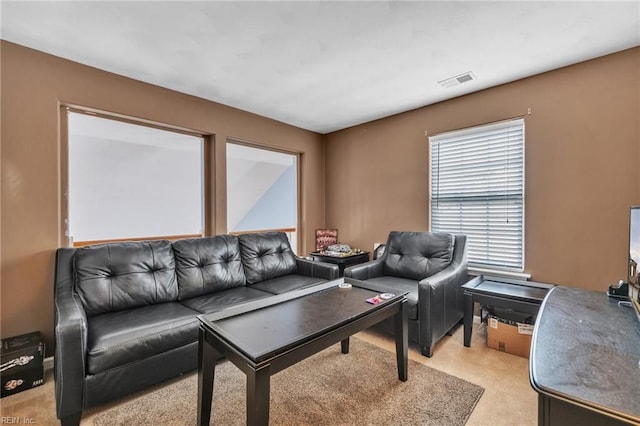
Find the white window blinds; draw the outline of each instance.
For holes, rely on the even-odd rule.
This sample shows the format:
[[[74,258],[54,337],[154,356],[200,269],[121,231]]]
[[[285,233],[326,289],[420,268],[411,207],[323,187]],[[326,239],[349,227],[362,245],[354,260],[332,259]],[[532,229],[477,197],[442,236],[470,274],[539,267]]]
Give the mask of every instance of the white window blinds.
[[[518,119],[439,134],[429,138],[431,170],[430,188],[431,194],[431,231],[437,231],[467,234],[469,265],[485,268],[523,271],[524,264],[524,119]]]

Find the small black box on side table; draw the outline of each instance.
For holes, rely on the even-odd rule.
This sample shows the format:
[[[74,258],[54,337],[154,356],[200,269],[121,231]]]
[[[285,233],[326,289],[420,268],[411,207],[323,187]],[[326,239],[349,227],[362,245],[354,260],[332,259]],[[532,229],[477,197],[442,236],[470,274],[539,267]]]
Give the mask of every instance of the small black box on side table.
[[[1,387],[0,392],[2,398],[43,384],[44,380],[44,376],[43,363],[45,346],[40,332],[33,332],[1,340],[1,348],[0,355],[1,365],[0,369]]]

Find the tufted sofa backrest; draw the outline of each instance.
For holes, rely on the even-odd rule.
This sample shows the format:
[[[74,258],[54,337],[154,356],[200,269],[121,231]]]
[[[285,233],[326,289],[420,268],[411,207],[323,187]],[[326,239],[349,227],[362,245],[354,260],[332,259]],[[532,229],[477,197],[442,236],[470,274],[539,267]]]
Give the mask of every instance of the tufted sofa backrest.
[[[433,275],[447,267],[452,262],[455,240],[454,235],[446,233],[416,232],[403,232],[393,231],[389,234],[384,261],[384,274],[417,280],[423,279]]]
[[[273,278],[294,273],[297,271],[296,261],[288,240],[286,234],[282,232],[269,232],[265,233],[245,234],[239,235],[240,250],[246,278],[248,284],[259,282]]]
[[[89,316],[163,302],[175,301],[178,297],[178,288],[176,280],[174,257],[170,241],[147,241],[145,242],[126,242],[95,245],[77,249],[74,256],[74,265],[76,290]]]
[[[239,242],[237,236],[227,235],[220,235],[211,237],[187,239],[175,241],[173,245],[176,261],[176,269],[180,300],[202,295],[222,290],[246,285],[245,276],[241,261]]]

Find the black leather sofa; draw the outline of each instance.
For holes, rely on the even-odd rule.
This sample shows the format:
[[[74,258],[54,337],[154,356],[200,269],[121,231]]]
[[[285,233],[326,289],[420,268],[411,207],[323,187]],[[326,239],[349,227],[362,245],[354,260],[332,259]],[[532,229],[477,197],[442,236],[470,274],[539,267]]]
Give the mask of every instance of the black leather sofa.
[[[431,358],[436,342],[460,322],[463,318],[463,290],[461,286],[468,281],[466,236],[443,233],[419,232],[401,232],[393,231],[389,235],[383,255],[375,260],[345,269],[344,276],[367,281],[369,285],[383,292],[409,292],[407,303],[409,326],[409,339],[418,344],[423,355]],[[393,334],[393,322],[383,321],[374,327]]]
[[[318,284],[338,277],[338,265],[309,261],[295,256],[284,233],[263,233],[235,236],[225,235],[174,241],[123,242],[76,248],[60,248],[56,254],[55,291],[55,347],[54,369],[57,416],[63,424],[78,425],[83,410],[115,399],[197,368],[198,323],[196,316],[265,297]]]

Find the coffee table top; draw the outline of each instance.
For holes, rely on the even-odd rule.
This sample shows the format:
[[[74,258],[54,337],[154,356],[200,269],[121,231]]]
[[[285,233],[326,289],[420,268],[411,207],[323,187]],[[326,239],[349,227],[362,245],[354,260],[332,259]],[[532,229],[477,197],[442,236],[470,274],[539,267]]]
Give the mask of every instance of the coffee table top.
[[[239,351],[252,361],[258,363],[315,338],[358,318],[402,300],[405,294],[399,294],[376,305],[366,303],[367,299],[381,293],[365,288],[366,283],[349,278],[342,278],[324,284],[255,301],[223,311],[197,316],[203,326]],[[345,282],[352,284],[351,289],[339,288],[338,284]]]
[[[487,276],[481,276],[463,285],[464,291],[473,294],[477,294],[497,296],[504,296],[516,300],[533,301],[541,303],[549,291],[555,285],[528,281],[504,279]]]

